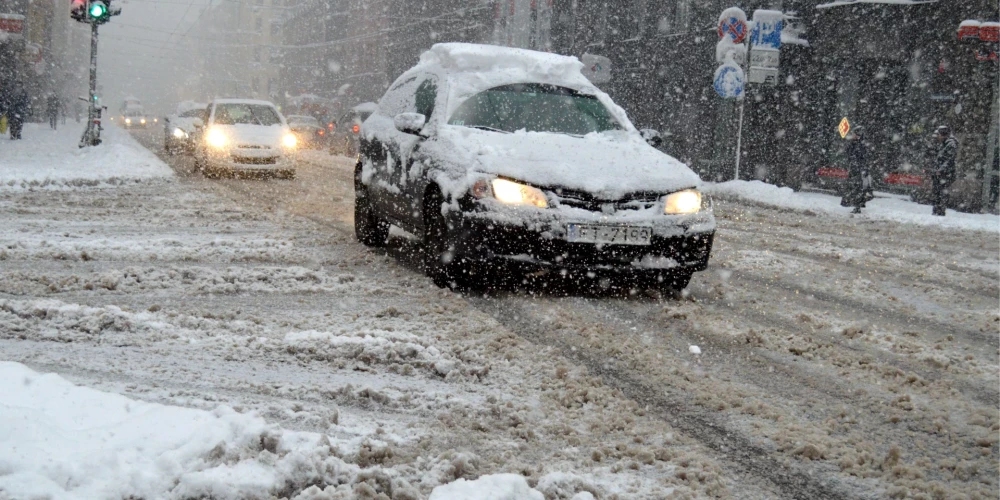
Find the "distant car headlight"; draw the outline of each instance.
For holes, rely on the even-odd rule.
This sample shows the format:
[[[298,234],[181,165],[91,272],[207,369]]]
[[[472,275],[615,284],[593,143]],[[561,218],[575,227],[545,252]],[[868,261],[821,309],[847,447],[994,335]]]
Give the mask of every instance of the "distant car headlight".
[[[702,204],[702,194],[695,190],[684,190],[666,196],[664,202],[664,213],[668,215],[680,215],[697,213],[701,210]]]
[[[173,136],[176,138],[180,139],[184,139],[188,138],[188,134],[186,132],[179,128],[175,128],[173,132]]]
[[[223,131],[217,128],[211,128],[206,135],[206,142],[212,147],[220,149],[225,147],[228,143],[229,139]]]
[[[129,126],[132,122],[131,118],[127,118],[126,117],[125,122]]]
[[[144,125],[146,124],[146,120],[147,119],[143,118],[141,119],[140,120],[140,124]]]
[[[541,208],[547,208],[548,204],[544,193],[540,190],[534,187],[503,179],[493,179],[490,184],[494,197],[503,203],[513,205],[530,205]]]
[[[295,135],[290,133],[283,136],[282,141],[282,145],[287,148],[296,148],[298,140]]]

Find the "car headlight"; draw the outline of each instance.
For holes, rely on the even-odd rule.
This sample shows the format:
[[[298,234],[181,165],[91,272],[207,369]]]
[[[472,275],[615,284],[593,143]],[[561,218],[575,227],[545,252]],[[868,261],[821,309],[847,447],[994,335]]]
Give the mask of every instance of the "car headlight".
[[[179,128],[175,128],[173,132],[173,136],[176,138],[180,139],[184,139],[188,137],[188,135],[186,132]]]
[[[493,196],[502,203],[513,205],[531,205],[541,208],[547,208],[548,204],[544,193],[540,190],[534,187],[503,179],[493,179],[490,185],[492,188]]]
[[[206,142],[211,146],[219,149],[223,148],[228,144],[229,140],[225,133],[221,130],[216,128],[211,128],[208,132],[206,136]]]
[[[144,118],[143,117],[140,121],[141,124],[145,125],[146,123],[146,119]]]
[[[701,210],[702,204],[702,194],[694,189],[676,192],[666,196],[664,202],[664,213],[668,215],[680,215],[697,213]]]
[[[125,121],[126,124],[131,124],[132,121],[131,118],[126,118]]]
[[[296,148],[298,140],[294,134],[289,133],[285,135],[282,139],[282,143],[284,147],[289,148]]]

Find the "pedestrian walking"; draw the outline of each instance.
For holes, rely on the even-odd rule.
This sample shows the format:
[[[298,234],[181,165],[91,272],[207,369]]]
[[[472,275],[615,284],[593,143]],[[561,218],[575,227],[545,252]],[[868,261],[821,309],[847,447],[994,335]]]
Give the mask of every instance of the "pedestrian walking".
[[[938,216],[945,216],[949,197],[949,190],[956,177],[955,165],[958,147],[957,139],[952,135],[949,126],[940,126],[935,130],[932,157],[933,164],[930,173],[932,185],[932,199],[933,205],[932,214]]]
[[[24,121],[31,115],[31,104],[27,93],[22,84],[15,84],[9,95],[9,99],[7,105],[7,110],[11,140],[20,140]]]
[[[861,209],[865,207],[867,202],[874,198],[873,192],[872,179],[870,172],[870,154],[868,145],[864,139],[864,130],[860,127],[855,127],[848,137],[849,141],[847,148],[848,166],[848,178],[845,193],[841,201],[841,206],[854,206],[852,213],[857,214],[861,213]]]
[[[50,126],[53,130],[57,129],[58,116],[59,114],[61,105],[59,97],[54,92],[48,96],[46,103],[46,113]]]

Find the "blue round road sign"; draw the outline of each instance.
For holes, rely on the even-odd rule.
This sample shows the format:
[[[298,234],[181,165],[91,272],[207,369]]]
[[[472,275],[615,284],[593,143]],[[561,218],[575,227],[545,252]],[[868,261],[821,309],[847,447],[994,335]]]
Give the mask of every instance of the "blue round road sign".
[[[716,70],[713,86],[718,95],[724,98],[738,98],[743,95],[745,84],[745,75],[742,69],[737,65],[730,63],[725,63]]]

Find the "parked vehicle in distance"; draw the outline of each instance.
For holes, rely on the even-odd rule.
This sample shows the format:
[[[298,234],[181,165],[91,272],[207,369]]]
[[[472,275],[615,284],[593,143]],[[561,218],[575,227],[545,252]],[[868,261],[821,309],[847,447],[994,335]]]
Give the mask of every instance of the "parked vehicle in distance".
[[[363,122],[377,110],[378,106],[376,103],[368,102],[357,105],[342,116],[338,121],[331,139],[331,154],[341,154],[347,156],[357,156],[359,149],[359,135]]]
[[[424,268],[438,286],[474,286],[523,272],[623,282],[632,288],[685,289],[693,273],[707,268],[716,229],[712,202],[698,190],[702,180],[684,164],[648,145],[620,107],[581,74],[582,65],[576,58],[519,49],[452,43],[434,45],[417,64],[394,82],[360,130],[360,155],[355,170],[355,232],[361,242],[372,247],[386,244],[390,224],[422,237],[425,250]]]
[[[311,116],[299,115],[292,115],[285,117],[290,128],[297,138],[301,147],[316,148],[321,148],[327,144],[327,132],[317,119]]]
[[[273,103],[267,101],[236,99],[217,99],[210,103],[206,111],[207,117],[198,136],[194,152],[196,168],[209,177],[217,177],[224,174],[249,173],[294,178],[298,141],[284,118]]]
[[[206,119],[206,104],[192,103],[182,103],[178,108],[177,113],[164,118],[164,148],[167,153],[173,153],[177,151],[188,153],[193,152],[198,133],[199,127],[203,127]]]

